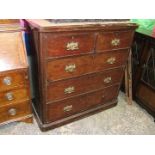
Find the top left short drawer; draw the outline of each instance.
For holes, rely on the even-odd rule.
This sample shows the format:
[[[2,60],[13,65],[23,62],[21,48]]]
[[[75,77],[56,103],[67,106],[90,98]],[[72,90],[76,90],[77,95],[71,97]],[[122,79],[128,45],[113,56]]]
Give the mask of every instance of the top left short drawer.
[[[22,71],[24,72],[18,72],[2,73],[0,75],[0,92],[5,91],[18,87],[25,85],[27,82],[28,75],[27,77],[26,72]]]
[[[46,54],[47,57],[60,57],[72,55],[78,55],[88,53],[92,53],[94,49],[94,45],[95,37],[93,33],[65,33],[61,34],[45,33],[43,36],[43,49]]]

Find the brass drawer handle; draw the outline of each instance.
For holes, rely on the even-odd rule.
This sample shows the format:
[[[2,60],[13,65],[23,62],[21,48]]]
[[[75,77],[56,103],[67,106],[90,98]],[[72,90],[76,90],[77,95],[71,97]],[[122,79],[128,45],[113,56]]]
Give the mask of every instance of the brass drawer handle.
[[[114,57],[112,57],[108,59],[107,62],[109,64],[114,64],[116,60],[116,58]]]
[[[112,46],[118,46],[120,43],[120,39],[116,38],[112,40],[111,43]]]
[[[112,79],[111,77],[108,77],[104,79],[104,83],[110,83]]]
[[[6,77],[3,79],[3,83],[6,85],[11,85],[12,83],[12,78],[10,77]]]
[[[63,108],[64,112],[67,112],[72,110],[73,106],[72,105],[68,105],[70,106],[67,106]]]
[[[9,92],[5,94],[5,98],[9,101],[13,100],[14,98],[13,93],[11,92]]]
[[[71,87],[65,88],[64,93],[66,94],[70,94],[74,92],[75,90],[75,89],[72,85]]]
[[[12,116],[15,116],[17,114],[17,110],[14,108],[12,108],[8,110],[8,114]]]
[[[71,65],[66,65],[65,70],[66,72],[70,72],[70,73],[75,71],[76,67],[76,65],[74,64],[69,64]]]
[[[72,50],[70,51],[74,50],[78,50],[79,48],[79,43],[77,42],[69,42],[68,44],[67,42],[66,49],[68,50]]]

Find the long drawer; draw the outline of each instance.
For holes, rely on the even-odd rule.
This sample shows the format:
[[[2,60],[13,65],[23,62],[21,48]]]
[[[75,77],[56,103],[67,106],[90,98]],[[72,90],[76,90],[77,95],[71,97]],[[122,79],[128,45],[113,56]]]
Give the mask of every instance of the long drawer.
[[[123,64],[124,66],[126,62],[128,57],[129,50],[120,50],[116,51],[111,51],[99,54],[93,55],[81,56],[69,58],[59,59],[52,60],[48,62],[47,63],[47,80],[49,81],[53,81],[75,77],[99,71],[102,71],[106,69],[109,69],[122,66]]]
[[[92,74],[76,78],[59,81],[50,83],[47,88],[47,102],[50,102],[66,98],[70,97],[75,95],[84,93],[99,89],[112,85],[116,83],[120,83],[123,75],[124,68],[116,68],[118,69],[113,69],[102,72]]]
[[[0,76],[0,92],[3,91],[9,90],[13,88],[19,87],[23,85],[27,84],[28,75],[25,73],[27,72],[21,71],[17,72],[1,73]]]
[[[9,104],[15,103],[21,101],[27,100],[30,99],[30,93],[28,87],[24,87],[22,88],[17,89],[1,92],[0,95],[0,107],[4,105]]]
[[[46,120],[47,122],[59,120],[58,119],[64,118],[77,113],[81,111],[84,111],[98,105],[102,104],[106,104],[106,102],[116,99],[118,94],[119,86],[120,85],[114,85],[116,86],[109,87],[105,89],[103,89],[99,91],[94,92],[83,95],[81,95],[77,97],[67,99],[60,102],[56,102],[51,104],[47,104],[47,110],[46,115],[47,113]]]
[[[18,118],[26,116],[30,114],[31,114],[31,109],[30,104],[29,102],[31,101],[26,101],[28,102],[22,102],[11,105],[4,106],[0,108],[0,123],[7,121],[13,120]]]

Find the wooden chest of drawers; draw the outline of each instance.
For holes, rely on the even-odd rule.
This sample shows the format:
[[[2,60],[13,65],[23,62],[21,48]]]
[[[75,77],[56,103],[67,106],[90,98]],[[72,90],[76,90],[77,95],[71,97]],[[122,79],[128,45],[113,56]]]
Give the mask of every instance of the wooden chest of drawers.
[[[15,121],[33,122],[32,121],[31,103],[30,92],[29,82],[28,71],[28,66],[26,56],[25,49],[22,37],[22,30],[19,25],[13,24],[9,23],[11,24],[7,24],[1,25],[0,30],[0,125]]]
[[[117,98],[126,63],[128,56],[134,33],[134,31],[137,26],[131,23],[116,22],[112,23],[104,22],[95,23],[97,22],[85,23],[86,22],[78,23],[55,23],[48,20],[27,20],[30,26],[32,43],[34,50],[34,60],[36,68],[34,76],[36,83],[36,98],[34,102],[34,110],[40,127],[43,131],[52,128],[62,125],[105,109],[115,106],[117,102]]]

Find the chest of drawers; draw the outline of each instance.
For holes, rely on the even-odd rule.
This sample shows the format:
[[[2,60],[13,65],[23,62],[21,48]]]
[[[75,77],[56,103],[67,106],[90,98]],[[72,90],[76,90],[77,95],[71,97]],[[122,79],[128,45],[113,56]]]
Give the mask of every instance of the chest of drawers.
[[[10,24],[2,24],[0,28],[0,125],[15,121],[33,122],[32,121],[31,103],[30,92],[29,82],[28,71],[28,67],[24,45],[22,38],[22,34],[21,30],[22,30],[19,25],[8,23]]]
[[[40,127],[43,131],[49,129],[54,128],[100,111],[115,106],[117,103],[117,98],[126,63],[133,37],[135,28],[138,27],[135,24],[123,22],[116,22],[112,23],[106,22],[87,22],[57,23],[47,20],[28,20],[30,27],[32,44],[34,51],[33,53],[35,65],[35,71],[34,76],[36,83],[36,96],[33,107]]]

